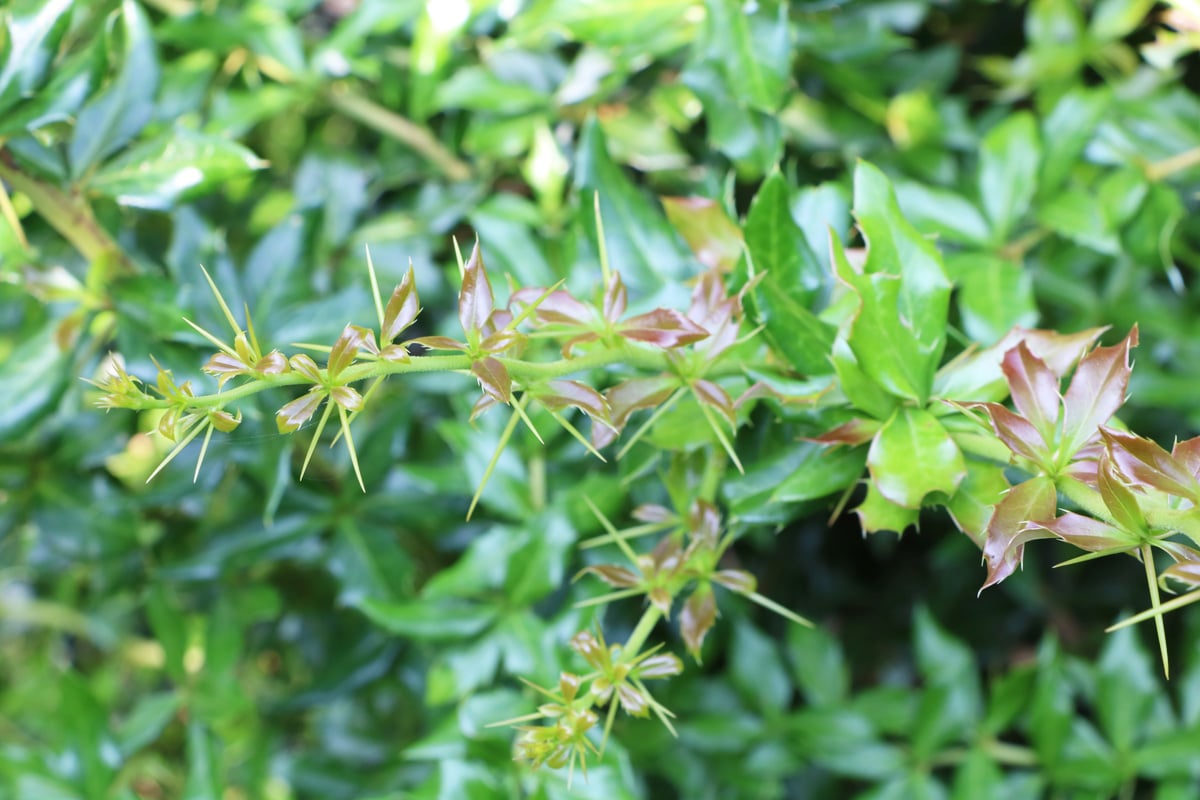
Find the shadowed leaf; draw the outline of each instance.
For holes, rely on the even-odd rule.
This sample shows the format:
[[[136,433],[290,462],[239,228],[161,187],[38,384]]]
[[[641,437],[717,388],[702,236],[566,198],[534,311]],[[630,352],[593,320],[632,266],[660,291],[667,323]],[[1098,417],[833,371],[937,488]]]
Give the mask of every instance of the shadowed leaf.
[[[707,633],[715,623],[717,608],[713,591],[710,585],[702,584],[696,588],[683,606],[680,617],[680,631],[690,655],[699,663],[702,644]]]

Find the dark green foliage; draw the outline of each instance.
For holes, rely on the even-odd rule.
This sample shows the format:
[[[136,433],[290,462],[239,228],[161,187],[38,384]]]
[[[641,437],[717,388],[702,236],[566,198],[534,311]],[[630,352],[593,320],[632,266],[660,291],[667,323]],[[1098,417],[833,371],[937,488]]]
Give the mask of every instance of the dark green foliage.
[[[827,798],[1191,797],[1199,780],[1200,439],[1196,197],[1200,139],[1195,8],[1181,1],[742,3],[725,0],[450,2],[270,0],[16,0],[0,9],[0,797],[75,799]],[[1088,562],[1050,571],[1056,557]]]

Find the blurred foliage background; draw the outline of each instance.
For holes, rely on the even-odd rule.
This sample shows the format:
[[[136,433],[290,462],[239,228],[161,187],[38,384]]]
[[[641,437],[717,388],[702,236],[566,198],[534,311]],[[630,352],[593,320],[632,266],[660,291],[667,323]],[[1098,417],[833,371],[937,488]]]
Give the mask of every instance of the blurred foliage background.
[[[221,327],[198,265],[206,266],[234,308],[248,307],[263,341],[331,341],[347,322],[372,318],[365,246],[389,288],[413,263],[424,306],[421,335],[452,328],[458,280],[451,241],[480,238],[492,272],[524,285],[593,286],[599,271],[592,197],[598,193],[610,256],[643,306],[686,301],[684,282],[708,263],[687,246],[686,215],[666,213],[659,197],[706,196],[740,220],[768,175],[782,175],[792,219],[783,227],[828,268],[827,230],[854,243],[849,184],[856,159],[869,159],[893,179],[905,214],[938,243],[955,284],[956,348],[993,342],[1014,323],[1068,331],[1108,324],[1113,342],[1137,322],[1143,331],[1125,422],[1166,444],[1200,430],[1197,187],[1200,182],[1200,8],[1187,0],[977,1],[407,0],[14,0],[0,17],[0,641],[0,798],[45,799],[816,797],[1194,797],[1200,717],[1200,626],[1194,613],[1169,620],[1182,669],[1166,688],[1134,632],[1103,638],[1103,626],[1144,603],[1141,589],[1105,563],[1052,572],[1053,545],[1028,556],[1023,573],[974,600],[983,575],[976,546],[933,514],[915,535],[862,537],[852,517],[828,523],[836,499],[785,480],[812,452],[765,424],[743,430],[737,445],[749,472],[724,484],[720,498],[740,536],[734,553],[765,594],[819,623],[805,631],[731,599],[699,665],[669,683],[660,698],[680,715],[678,740],[654,722],[619,718],[610,750],[585,781],[512,763],[512,731],[484,727],[537,704],[518,676],[548,685],[576,661],[565,642],[592,618],[573,604],[600,591],[569,577],[589,561],[573,545],[600,530],[583,497],[621,521],[638,502],[663,502],[653,447],[602,466],[565,436],[520,442],[503,457],[472,522],[464,513],[500,432],[497,418],[466,422],[475,393],[452,375],[393,380],[356,426],[367,494],[360,492],[342,452],[321,447],[304,483],[296,483],[298,446],[271,419],[286,393],[257,398],[238,432],[212,445],[195,484],[185,457],[145,484],[169,444],[149,435],[154,416],[99,412],[88,384],[110,351],[145,379],[159,362],[195,381],[212,348],[183,321]],[[608,609],[606,625],[629,627],[637,607]]]

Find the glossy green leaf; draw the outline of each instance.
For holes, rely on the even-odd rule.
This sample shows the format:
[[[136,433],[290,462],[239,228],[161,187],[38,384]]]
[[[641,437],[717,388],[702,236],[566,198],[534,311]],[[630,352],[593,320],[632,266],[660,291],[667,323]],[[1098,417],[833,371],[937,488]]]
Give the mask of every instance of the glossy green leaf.
[[[391,633],[416,639],[433,641],[469,638],[486,628],[497,617],[497,610],[486,606],[452,601],[425,601],[389,602],[365,597],[356,606],[373,622]]]
[[[153,102],[160,74],[150,21],[141,6],[133,0],[122,0],[118,23],[123,42],[122,62],[116,77],[100,92],[94,95],[80,111],[68,149],[71,174],[77,178],[82,177],[104,158],[126,144],[141,131],[153,114]]]
[[[1017,224],[1029,212],[1029,205],[1037,189],[1037,183],[1041,162],[1041,144],[1036,122],[1029,112],[1019,112],[1008,117],[989,132],[981,142],[978,187],[983,208],[991,224],[992,239],[995,244],[1003,244],[1011,237]]]
[[[966,466],[961,452],[939,420],[927,411],[906,407],[897,412],[878,433],[870,446],[867,462],[872,481],[886,499],[905,508],[918,509],[928,493],[939,492],[951,497],[966,475]]]
[[[813,443],[794,445],[795,461],[789,458],[788,463],[791,470],[786,478],[773,487],[770,498],[772,502],[796,502],[821,498],[844,489],[861,475],[866,456],[862,449],[824,447]]]
[[[19,345],[15,351],[0,364],[0,385],[3,389],[3,398],[0,404],[0,442],[11,441],[24,435],[41,419],[52,412],[67,387],[69,363],[68,357],[57,340],[57,324],[51,321]]]
[[[756,321],[766,326],[765,333],[774,348],[785,356],[795,369],[808,375],[829,373],[828,351],[833,341],[834,328],[816,317],[812,309],[825,289],[825,270],[812,251],[802,231],[792,218],[787,183],[780,172],[775,171],[763,183],[751,204],[744,227],[744,231],[754,273],[762,275],[761,282],[755,290],[750,310]]]
[[[768,718],[782,715],[790,704],[793,688],[775,641],[748,625],[743,624],[735,627],[733,632],[732,651],[731,679],[735,687],[750,700],[756,710]]]
[[[850,677],[845,654],[838,640],[830,633],[819,626],[809,627],[794,625],[788,627],[787,650],[795,679],[808,704],[813,707],[836,706],[845,699],[849,691]]]
[[[7,110],[16,98],[33,93],[46,78],[55,57],[59,42],[68,29],[74,4],[69,0],[43,0],[39,2],[16,2],[5,16],[6,56],[0,69],[0,109]]]
[[[594,243],[597,236],[592,196],[597,194],[609,260],[613,269],[619,271],[629,286],[643,291],[652,290],[666,281],[682,276],[692,258],[661,212],[625,175],[609,154],[606,139],[598,122],[593,117],[584,126],[575,163],[574,185],[581,199],[577,213],[580,226]]]
[[[122,205],[155,210],[168,210],[183,200],[262,168],[266,165],[246,148],[226,139],[182,129],[176,129],[134,147],[88,176],[86,184],[88,190],[114,199]]]
[[[964,330],[971,338],[983,344],[995,342],[1014,327],[1033,327],[1039,319],[1033,292],[1033,275],[1018,263],[986,253],[963,253],[947,258],[947,268],[960,286],[957,303]]]
[[[1096,132],[1098,122],[1110,107],[1112,96],[1108,87],[1076,87],[1062,96],[1041,122],[1041,138],[1044,154],[1041,168],[1040,189],[1047,196],[1057,191],[1065,181],[1070,171],[1080,165],[1079,156]]]
[[[892,532],[901,535],[918,524],[920,509],[904,507],[885,497],[875,482],[868,483],[866,498],[854,510],[864,533]]]

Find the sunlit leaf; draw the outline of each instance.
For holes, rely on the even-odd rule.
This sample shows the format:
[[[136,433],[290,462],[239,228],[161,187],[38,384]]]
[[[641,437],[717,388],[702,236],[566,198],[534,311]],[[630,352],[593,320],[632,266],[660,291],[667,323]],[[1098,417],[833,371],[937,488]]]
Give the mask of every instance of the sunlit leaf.
[[[1074,454],[1087,440],[1097,435],[1097,427],[1106,422],[1124,402],[1130,374],[1129,351],[1138,341],[1136,325],[1123,341],[1113,346],[1096,348],[1079,363],[1064,397],[1064,416],[1061,454]]]

